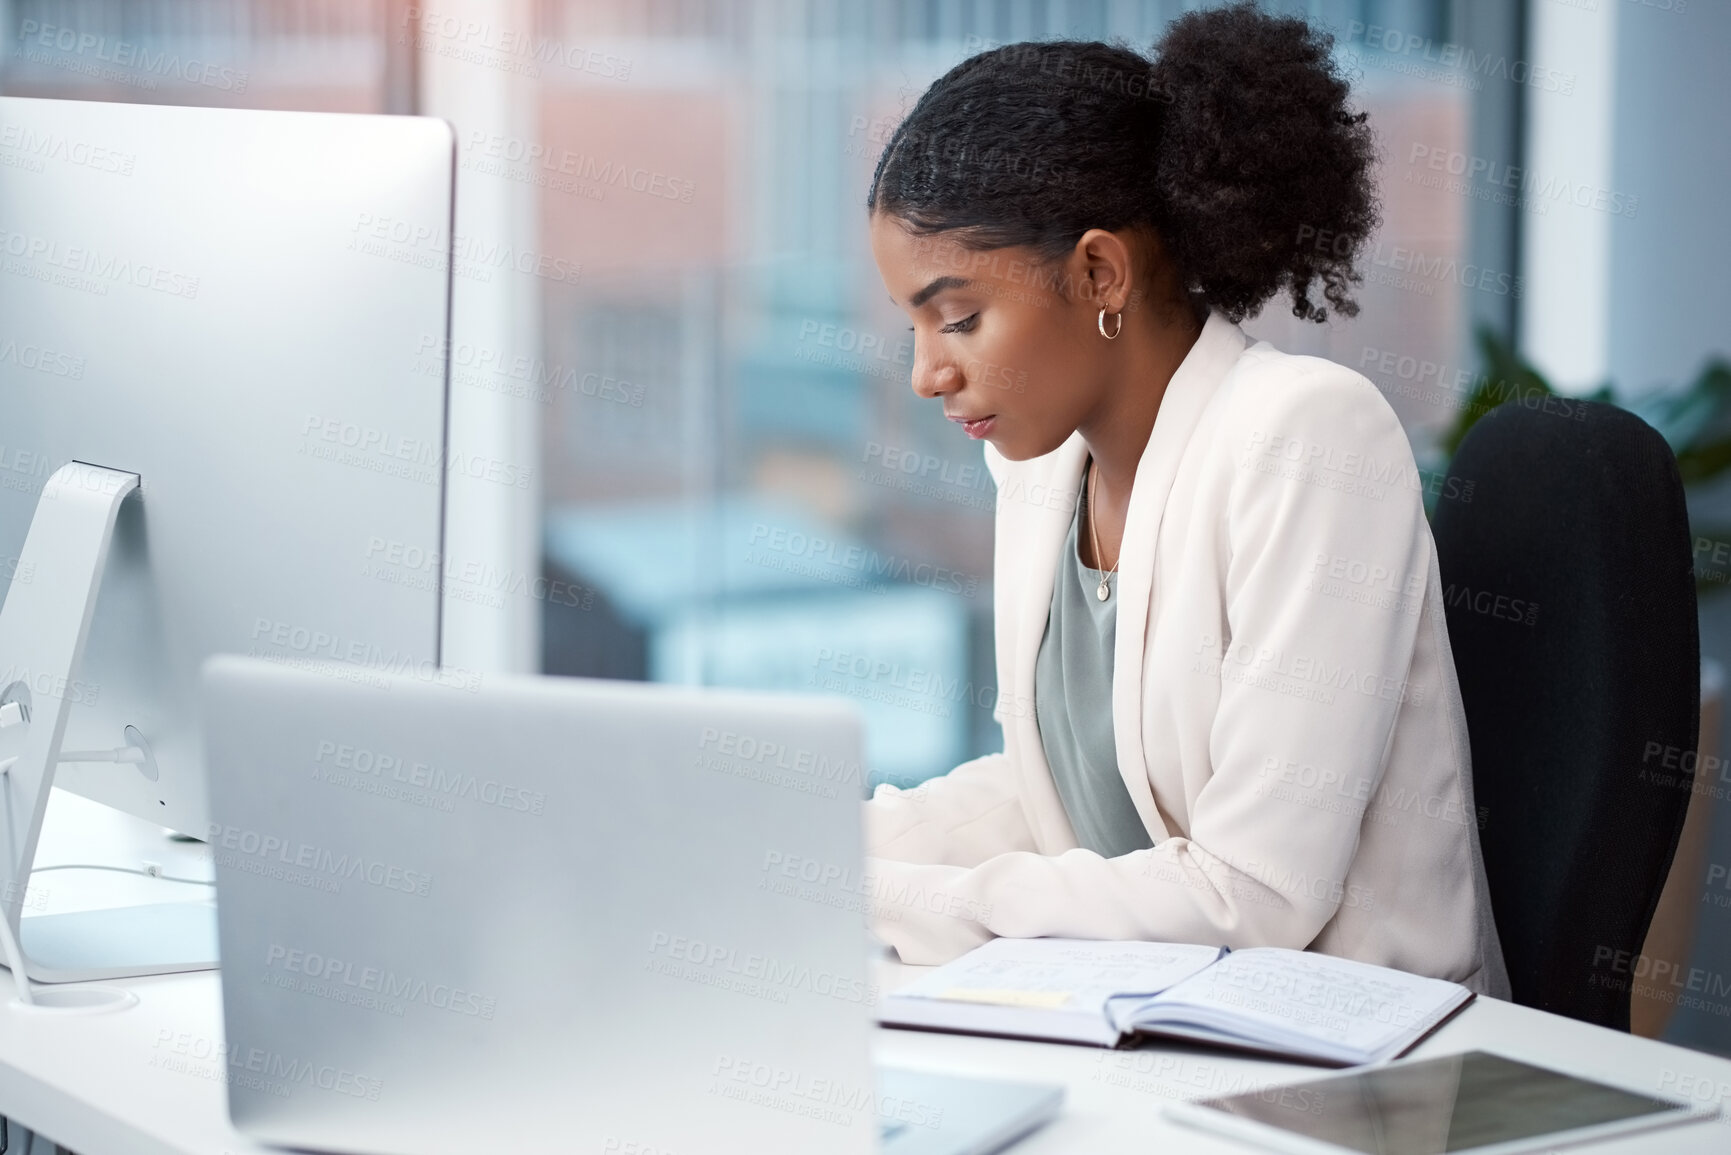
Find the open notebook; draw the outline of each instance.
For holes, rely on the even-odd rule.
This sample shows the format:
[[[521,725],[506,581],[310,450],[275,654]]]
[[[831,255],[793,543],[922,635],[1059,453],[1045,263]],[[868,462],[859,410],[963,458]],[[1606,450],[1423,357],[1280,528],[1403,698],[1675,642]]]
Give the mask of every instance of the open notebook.
[[[1335,1066],[1380,1062],[1405,1053],[1475,996],[1461,985],[1311,952],[1277,948],[1224,948],[1162,943],[997,938],[884,997],[878,1016],[883,1025],[1111,1046],[1132,1045],[1141,1035],[1177,1038]]]

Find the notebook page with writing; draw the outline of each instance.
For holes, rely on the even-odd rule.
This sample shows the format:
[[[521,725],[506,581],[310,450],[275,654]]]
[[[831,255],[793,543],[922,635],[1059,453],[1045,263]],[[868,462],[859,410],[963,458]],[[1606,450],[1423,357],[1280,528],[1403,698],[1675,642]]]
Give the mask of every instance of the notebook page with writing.
[[[1120,1034],[1105,1014],[1107,999],[1126,994],[1152,995],[1197,974],[1222,956],[1221,948],[1183,944],[1101,941],[1057,938],[1025,939],[996,938],[886,996],[878,1018],[885,1024],[1113,1044]]]
[[[1118,1011],[1117,1025],[1184,1037],[1235,1043],[1341,1063],[1375,1062],[1401,1053],[1471,997],[1471,993],[1458,984],[1316,953],[1276,948],[1250,948],[1231,953],[1215,965],[1135,1007]]]

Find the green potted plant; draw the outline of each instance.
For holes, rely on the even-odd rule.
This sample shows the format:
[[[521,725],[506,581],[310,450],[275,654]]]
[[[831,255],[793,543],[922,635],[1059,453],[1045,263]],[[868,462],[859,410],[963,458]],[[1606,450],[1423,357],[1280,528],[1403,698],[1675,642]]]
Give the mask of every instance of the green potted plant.
[[[1675,453],[1685,490],[1692,494],[1731,468],[1731,364],[1721,358],[1710,358],[1691,381],[1678,386],[1661,387],[1627,402],[1620,401],[1609,381],[1581,398],[1621,406],[1641,417],[1659,431]],[[1439,458],[1427,472],[1445,475],[1451,458],[1472,425],[1497,406],[1512,399],[1559,394],[1540,373],[1490,328],[1480,325],[1475,334],[1484,369],[1448,431],[1438,441]],[[1731,525],[1697,521],[1691,516],[1698,596],[1709,596],[1731,586]],[[1427,505],[1433,507],[1440,485],[1426,484]]]

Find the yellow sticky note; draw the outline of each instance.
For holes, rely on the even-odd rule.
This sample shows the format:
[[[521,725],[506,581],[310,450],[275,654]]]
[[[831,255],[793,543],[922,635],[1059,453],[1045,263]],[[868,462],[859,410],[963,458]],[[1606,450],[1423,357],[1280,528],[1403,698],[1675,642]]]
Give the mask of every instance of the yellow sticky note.
[[[1054,1009],[1065,1005],[1074,996],[1069,992],[1055,991],[956,987],[946,989],[939,995],[940,999],[1044,1009]]]

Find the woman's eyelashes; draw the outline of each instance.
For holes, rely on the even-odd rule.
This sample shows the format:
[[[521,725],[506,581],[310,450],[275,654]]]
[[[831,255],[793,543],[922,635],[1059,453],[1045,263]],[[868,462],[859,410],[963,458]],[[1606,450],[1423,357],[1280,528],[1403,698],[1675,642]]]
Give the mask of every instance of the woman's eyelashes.
[[[954,323],[941,326],[937,331],[942,334],[971,332],[976,326],[979,314],[975,313]],[[908,326],[908,332],[916,332],[916,326]]]

